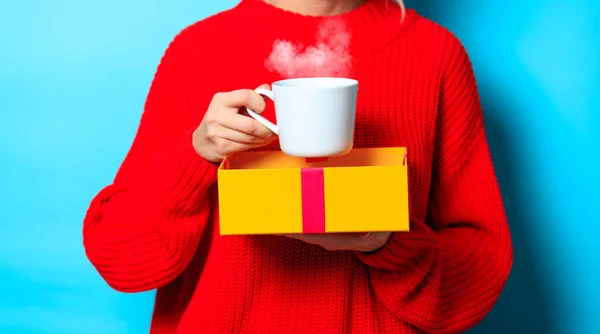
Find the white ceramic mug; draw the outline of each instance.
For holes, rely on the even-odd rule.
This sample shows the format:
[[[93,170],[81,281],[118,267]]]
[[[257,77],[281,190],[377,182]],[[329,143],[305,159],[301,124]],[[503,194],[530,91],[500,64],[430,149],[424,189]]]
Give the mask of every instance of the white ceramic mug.
[[[279,81],[272,84],[272,90],[262,89],[257,89],[256,92],[273,100],[275,105],[275,111],[278,124],[274,124],[252,110],[247,110],[250,115],[269,129],[278,135],[281,149],[287,155],[299,157],[321,157],[338,156],[348,153],[353,147],[358,81],[352,79],[328,77],[298,78]]]

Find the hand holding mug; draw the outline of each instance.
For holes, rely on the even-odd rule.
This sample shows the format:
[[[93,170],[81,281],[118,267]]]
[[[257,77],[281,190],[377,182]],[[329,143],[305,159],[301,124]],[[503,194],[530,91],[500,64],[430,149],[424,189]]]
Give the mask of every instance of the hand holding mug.
[[[215,94],[199,127],[194,131],[193,144],[199,155],[211,162],[218,162],[235,153],[268,145],[276,139],[276,135],[257,120],[239,113],[240,109],[245,107],[260,113],[265,110],[266,104],[264,98],[253,90],[243,89],[224,93]],[[258,89],[268,89],[269,85],[263,85]]]

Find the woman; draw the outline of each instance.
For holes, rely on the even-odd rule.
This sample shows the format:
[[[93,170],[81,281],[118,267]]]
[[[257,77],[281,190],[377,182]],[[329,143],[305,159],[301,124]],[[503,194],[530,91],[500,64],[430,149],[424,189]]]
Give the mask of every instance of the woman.
[[[107,283],[118,291],[134,292],[158,289],[151,333],[378,333],[461,332],[478,323],[495,304],[512,266],[511,240],[486,139],[480,104],[470,61],[459,41],[445,29],[389,0],[243,0],[238,6],[185,28],[170,44],[154,77],[136,138],[112,185],[102,190],[92,202],[84,222],[84,243],[87,255]],[[276,137],[256,121],[240,112],[246,107],[259,111],[266,110],[266,100],[249,89],[290,76],[348,76],[359,80],[355,147],[407,146],[410,154],[411,232],[304,236],[219,236],[216,186],[218,161],[234,153],[252,149],[278,150]]]

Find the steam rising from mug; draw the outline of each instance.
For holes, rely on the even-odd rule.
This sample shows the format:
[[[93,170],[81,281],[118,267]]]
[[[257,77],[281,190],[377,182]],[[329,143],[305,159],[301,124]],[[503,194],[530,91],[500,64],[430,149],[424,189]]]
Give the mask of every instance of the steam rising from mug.
[[[271,71],[278,73],[282,78],[313,77],[318,76],[341,77],[347,77],[350,75],[352,63],[349,53],[349,46],[351,37],[346,26],[342,20],[337,18],[326,20],[319,26],[316,37],[316,44],[307,47],[284,40],[276,40],[273,45],[273,49],[270,55],[265,62],[265,66]]]

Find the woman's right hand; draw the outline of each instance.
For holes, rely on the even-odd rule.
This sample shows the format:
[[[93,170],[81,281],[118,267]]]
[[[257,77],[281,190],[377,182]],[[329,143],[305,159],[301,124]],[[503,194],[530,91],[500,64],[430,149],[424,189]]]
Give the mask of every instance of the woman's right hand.
[[[248,116],[240,114],[240,109],[247,107],[259,113],[263,112],[266,106],[265,99],[253,90],[245,89],[215,94],[201,123],[193,135],[193,145],[198,154],[208,161],[217,162],[235,153],[267,145],[276,140],[276,135],[259,122]],[[263,85],[258,88],[271,88],[267,85]]]

